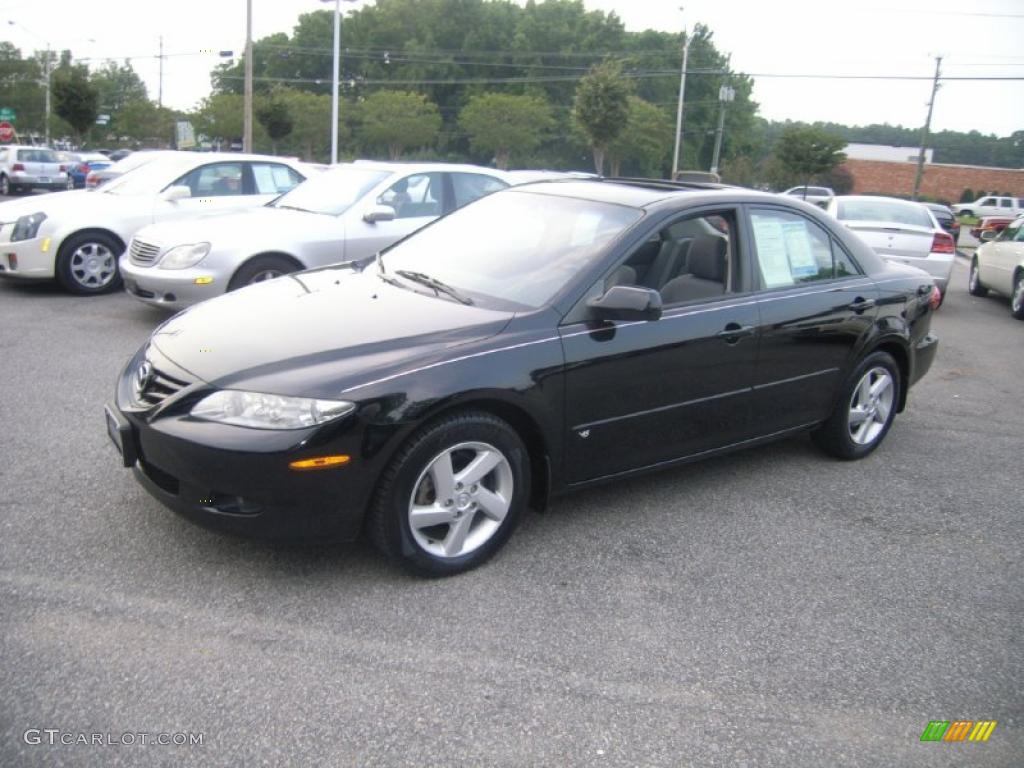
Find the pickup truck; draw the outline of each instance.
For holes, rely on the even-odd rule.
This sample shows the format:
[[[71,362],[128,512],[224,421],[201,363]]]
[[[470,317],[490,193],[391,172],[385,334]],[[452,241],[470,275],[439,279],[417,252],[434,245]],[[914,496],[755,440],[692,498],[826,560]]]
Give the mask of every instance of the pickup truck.
[[[986,196],[971,202],[951,206],[956,214],[978,217],[994,216],[1005,217],[1011,219],[1024,212],[1024,199],[1016,197],[1000,196]]]

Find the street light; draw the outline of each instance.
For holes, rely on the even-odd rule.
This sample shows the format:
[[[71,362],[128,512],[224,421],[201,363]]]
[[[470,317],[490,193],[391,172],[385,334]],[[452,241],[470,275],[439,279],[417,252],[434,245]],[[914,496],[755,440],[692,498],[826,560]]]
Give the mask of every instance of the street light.
[[[735,90],[731,86],[723,85],[719,89],[720,112],[711,168],[711,173],[717,173],[718,169],[724,126],[725,115],[727,104],[733,101],[735,97]]]
[[[331,136],[331,164],[336,164],[338,160],[339,99],[340,43],[340,35],[341,13],[340,6],[341,0],[321,0],[321,2],[334,2],[333,61]],[[356,0],[346,0],[346,2],[353,2]]]
[[[682,141],[684,106],[685,84],[690,37],[684,25],[683,33],[684,37],[679,92],[678,99],[675,144],[673,160],[672,180],[675,180],[679,169],[679,161]],[[678,9],[683,13],[683,6]]]

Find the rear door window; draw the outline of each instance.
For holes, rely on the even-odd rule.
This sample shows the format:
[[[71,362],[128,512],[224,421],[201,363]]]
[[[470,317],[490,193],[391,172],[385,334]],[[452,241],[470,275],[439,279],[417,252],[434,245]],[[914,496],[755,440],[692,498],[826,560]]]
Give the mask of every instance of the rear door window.
[[[783,211],[767,209],[754,209],[750,215],[757,264],[762,286],[768,290],[859,274],[855,266],[842,249],[822,227],[804,217]]]
[[[259,195],[274,194],[281,194],[290,190],[304,180],[298,173],[288,166],[277,163],[251,163],[250,166],[252,170],[255,187],[255,193]]]
[[[482,174],[466,173],[451,173],[453,185],[455,202],[455,208],[459,208],[479,198],[508,187],[506,183],[496,178]]]

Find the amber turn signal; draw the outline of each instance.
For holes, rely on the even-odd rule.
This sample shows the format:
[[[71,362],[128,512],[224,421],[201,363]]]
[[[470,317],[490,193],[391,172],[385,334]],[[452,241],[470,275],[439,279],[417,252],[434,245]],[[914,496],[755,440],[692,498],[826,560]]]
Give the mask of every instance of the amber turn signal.
[[[347,465],[350,461],[350,456],[346,455],[329,455],[327,456],[317,457],[290,462],[289,466],[291,469],[300,471],[322,469]]]

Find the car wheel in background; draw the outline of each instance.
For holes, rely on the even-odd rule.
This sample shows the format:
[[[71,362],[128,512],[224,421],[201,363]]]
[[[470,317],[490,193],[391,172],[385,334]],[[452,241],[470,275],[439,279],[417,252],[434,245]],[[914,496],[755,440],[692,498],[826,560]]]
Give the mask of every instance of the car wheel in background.
[[[468,412],[447,417],[420,430],[403,446],[381,478],[367,519],[367,532],[371,540],[386,556],[418,574],[449,575],[472,569],[486,561],[507,541],[527,504],[530,488],[530,463],[525,446],[515,431],[505,422],[492,415],[480,412]]]
[[[862,458],[870,453],[882,442],[892,423],[899,401],[901,382],[899,369],[894,359],[886,352],[878,351],[867,356],[857,365],[843,386],[838,402],[828,420],[812,433],[815,443],[826,452],[838,458],[849,460]]]
[[[284,257],[270,255],[256,257],[248,261],[237,270],[228,285],[228,291],[232,291],[242,287],[272,279],[299,270],[294,262]]]
[[[968,288],[969,293],[973,296],[980,297],[985,297],[988,293],[988,289],[983,286],[980,282],[980,277],[977,256],[972,259],[969,275]]]
[[[56,265],[56,276],[59,283],[67,290],[73,293],[86,295],[106,293],[121,286],[121,278],[118,267],[118,259],[124,247],[113,237],[101,232],[87,232],[69,237],[61,246]]]
[[[14,193],[14,189],[6,175],[0,175],[0,195],[7,196],[12,196]]]
[[[70,191],[75,189],[75,183],[73,178],[69,175],[66,182],[66,190]]]
[[[973,217],[973,211],[970,209],[961,209],[957,216]]]
[[[1011,312],[1014,318],[1024,321],[1024,272],[1018,271],[1014,278],[1013,290],[1011,297]]]

